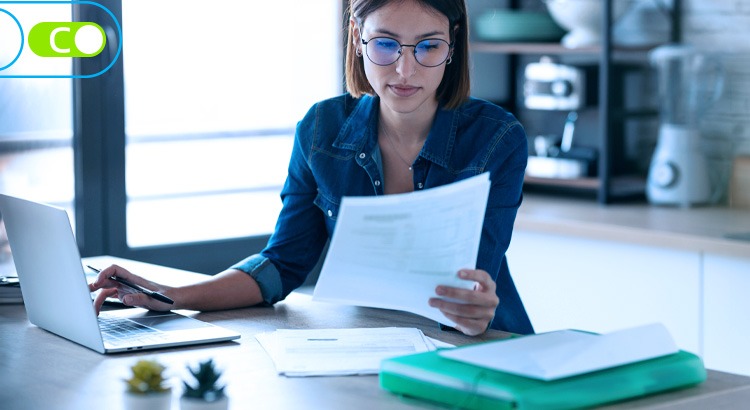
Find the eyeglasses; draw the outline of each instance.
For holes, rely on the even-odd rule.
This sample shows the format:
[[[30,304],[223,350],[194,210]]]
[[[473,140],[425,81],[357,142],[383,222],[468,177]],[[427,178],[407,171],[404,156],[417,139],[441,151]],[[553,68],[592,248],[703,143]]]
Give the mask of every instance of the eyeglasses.
[[[435,67],[440,65],[449,59],[451,49],[453,44],[441,39],[426,39],[421,41],[414,45],[402,44],[393,38],[383,37],[376,37],[366,41],[362,39],[362,43],[365,47],[367,56],[374,64],[382,66],[387,66],[396,62],[401,56],[404,47],[412,47],[416,61],[421,65],[427,67]]]

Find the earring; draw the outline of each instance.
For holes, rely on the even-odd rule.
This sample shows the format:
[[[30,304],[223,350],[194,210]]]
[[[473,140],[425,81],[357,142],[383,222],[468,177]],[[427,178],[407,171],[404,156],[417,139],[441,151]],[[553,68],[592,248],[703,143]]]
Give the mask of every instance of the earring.
[[[356,48],[355,51],[356,56],[358,57],[362,57],[362,52],[360,48]]]
[[[452,61],[452,57],[453,56],[449,57],[446,63],[446,65],[449,65]]]

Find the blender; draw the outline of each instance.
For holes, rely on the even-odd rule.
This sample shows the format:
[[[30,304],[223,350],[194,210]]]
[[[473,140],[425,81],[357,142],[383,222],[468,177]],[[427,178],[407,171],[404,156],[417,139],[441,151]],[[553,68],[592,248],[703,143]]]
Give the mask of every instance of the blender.
[[[686,207],[712,202],[713,193],[707,162],[702,150],[699,121],[704,112],[719,98],[723,89],[723,69],[717,58],[686,45],[666,45],[654,49],[650,55],[650,61],[657,69],[660,106],[660,123],[657,145],[650,164],[647,185],[647,197],[650,203],[660,205],[676,205]]]

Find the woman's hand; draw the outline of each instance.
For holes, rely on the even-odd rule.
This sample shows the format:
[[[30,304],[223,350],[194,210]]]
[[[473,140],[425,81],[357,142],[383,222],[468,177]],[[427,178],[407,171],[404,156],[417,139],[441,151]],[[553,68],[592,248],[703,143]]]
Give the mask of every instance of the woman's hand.
[[[474,336],[485,332],[494,316],[499,300],[496,294],[496,283],[485,270],[466,270],[458,271],[458,277],[465,280],[471,280],[476,282],[475,288],[471,290],[445,286],[439,286],[435,289],[438,297],[429,299],[429,305],[439,309],[448,318],[456,323],[456,329],[467,335]],[[456,299],[464,303],[452,302],[441,298]]]
[[[155,283],[138,276],[119,266],[115,265],[111,265],[99,273],[95,281],[89,284],[89,288],[91,292],[101,289],[94,302],[94,306],[98,315],[104,302],[109,297],[118,297],[125,305],[145,308],[150,310],[165,311],[175,308],[175,305],[166,304],[111,279],[112,276],[116,276],[147,289],[153,290],[163,294],[168,293],[172,288]]]

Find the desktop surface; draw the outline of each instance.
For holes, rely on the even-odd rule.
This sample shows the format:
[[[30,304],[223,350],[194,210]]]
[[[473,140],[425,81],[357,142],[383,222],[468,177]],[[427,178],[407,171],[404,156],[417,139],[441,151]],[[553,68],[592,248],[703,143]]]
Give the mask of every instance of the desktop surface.
[[[493,331],[479,337],[469,337],[457,332],[440,331],[434,321],[408,313],[381,309],[346,306],[312,301],[308,290],[301,289],[273,307],[259,307],[202,313],[190,311],[180,312],[239,332],[242,336],[239,340],[201,346],[164,349],[144,352],[102,355],[31,325],[21,304],[0,306],[0,371],[3,387],[0,391],[0,401],[3,409],[83,409],[104,407],[115,410],[123,408],[124,380],[130,375],[130,367],[141,358],[156,359],[167,367],[166,375],[173,390],[173,408],[180,408],[178,403],[182,379],[188,376],[187,367],[212,358],[224,373],[222,380],[226,383],[231,408],[318,409],[384,408],[391,409],[438,408],[429,403],[396,396],[380,388],[377,376],[355,376],[291,378],[277,375],[272,361],[254,337],[258,333],[286,329],[380,327],[392,326],[417,327],[429,336],[448,343],[460,345],[509,337],[508,333]],[[709,371],[708,381],[696,387],[614,404],[611,408],[664,408],[668,409],[733,408],[750,401],[750,378],[724,373]],[[169,272],[164,283],[174,284],[179,272]],[[186,273],[185,277],[192,281],[200,277]],[[160,276],[146,275],[154,280]]]

